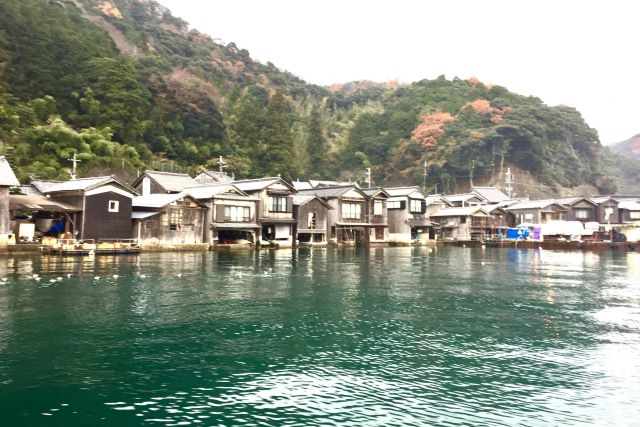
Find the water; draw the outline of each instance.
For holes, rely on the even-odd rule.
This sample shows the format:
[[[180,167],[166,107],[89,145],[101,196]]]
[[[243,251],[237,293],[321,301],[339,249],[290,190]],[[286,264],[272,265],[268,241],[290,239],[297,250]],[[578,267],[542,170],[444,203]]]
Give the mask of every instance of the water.
[[[0,259],[0,299],[0,418],[3,426],[330,425],[599,425],[640,425],[640,253],[595,253],[457,248],[390,248],[382,249],[309,249],[254,252],[145,254],[138,257]]]

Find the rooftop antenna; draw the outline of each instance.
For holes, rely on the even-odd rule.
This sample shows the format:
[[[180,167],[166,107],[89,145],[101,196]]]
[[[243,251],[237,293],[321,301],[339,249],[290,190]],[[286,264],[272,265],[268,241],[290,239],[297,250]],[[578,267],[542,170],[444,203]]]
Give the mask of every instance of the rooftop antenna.
[[[368,188],[371,188],[372,181],[371,178],[371,168],[367,168],[366,176],[367,180]]]
[[[219,170],[220,174],[223,174],[223,170],[226,166],[227,164],[226,160],[225,162],[222,155],[220,155],[219,158],[218,162],[217,162],[219,166]]]
[[[72,158],[68,158],[67,160],[72,162],[73,164],[72,170],[68,172],[70,173],[71,179],[76,179],[77,175],[77,163],[82,161],[77,159],[77,155],[75,151]]]
[[[505,184],[508,197],[511,199],[513,194],[514,177],[509,167],[505,175]]]

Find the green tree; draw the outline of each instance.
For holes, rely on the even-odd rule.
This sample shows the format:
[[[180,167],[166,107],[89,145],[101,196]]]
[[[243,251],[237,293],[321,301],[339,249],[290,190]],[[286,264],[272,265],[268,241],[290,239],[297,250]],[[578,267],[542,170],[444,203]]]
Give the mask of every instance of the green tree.
[[[291,132],[290,115],[289,107],[284,97],[280,92],[276,92],[270,100],[267,109],[265,116],[265,124],[262,130],[262,139],[263,143],[259,161],[265,174],[270,175],[279,175],[283,178],[290,181],[299,177],[301,169],[295,160],[292,149],[293,144],[293,140]]]
[[[311,178],[322,179],[328,177],[329,153],[329,146],[324,134],[321,113],[316,105],[311,111],[308,123],[308,134],[306,142],[309,160],[308,177]]]

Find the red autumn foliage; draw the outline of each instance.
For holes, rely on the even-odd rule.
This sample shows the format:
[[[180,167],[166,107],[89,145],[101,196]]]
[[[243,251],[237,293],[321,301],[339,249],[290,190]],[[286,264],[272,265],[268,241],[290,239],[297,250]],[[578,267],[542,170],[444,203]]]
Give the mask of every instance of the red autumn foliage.
[[[426,115],[422,117],[422,122],[412,131],[411,139],[422,146],[427,149],[434,148],[437,144],[438,138],[443,134],[445,123],[454,119],[454,117],[449,113],[437,111],[431,114]]]

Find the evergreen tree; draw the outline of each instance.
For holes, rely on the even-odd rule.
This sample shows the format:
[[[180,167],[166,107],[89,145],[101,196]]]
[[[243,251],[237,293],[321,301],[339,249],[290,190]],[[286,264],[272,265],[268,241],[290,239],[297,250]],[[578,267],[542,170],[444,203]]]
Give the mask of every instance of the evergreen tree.
[[[266,175],[279,175],[283,178],[290,181],[299,177],[300,171],[300,167],[296,162],[293,153],[293,140],[291,130],[289,107],[284,97],[280,92],[276,92],[269,102],[265,117],[265,125],[262,131],[263,152],[259,153],[259,161],[262,165],[262,169]]]
[[[317,106],[312,109],[309,119],[308,127],[307,148],[309,159],[309,163],[308,174],[309,178],[313,178],[320,179],[327,178],[328,172],[328,164],[329,146],[324,135],[320,111]]]

